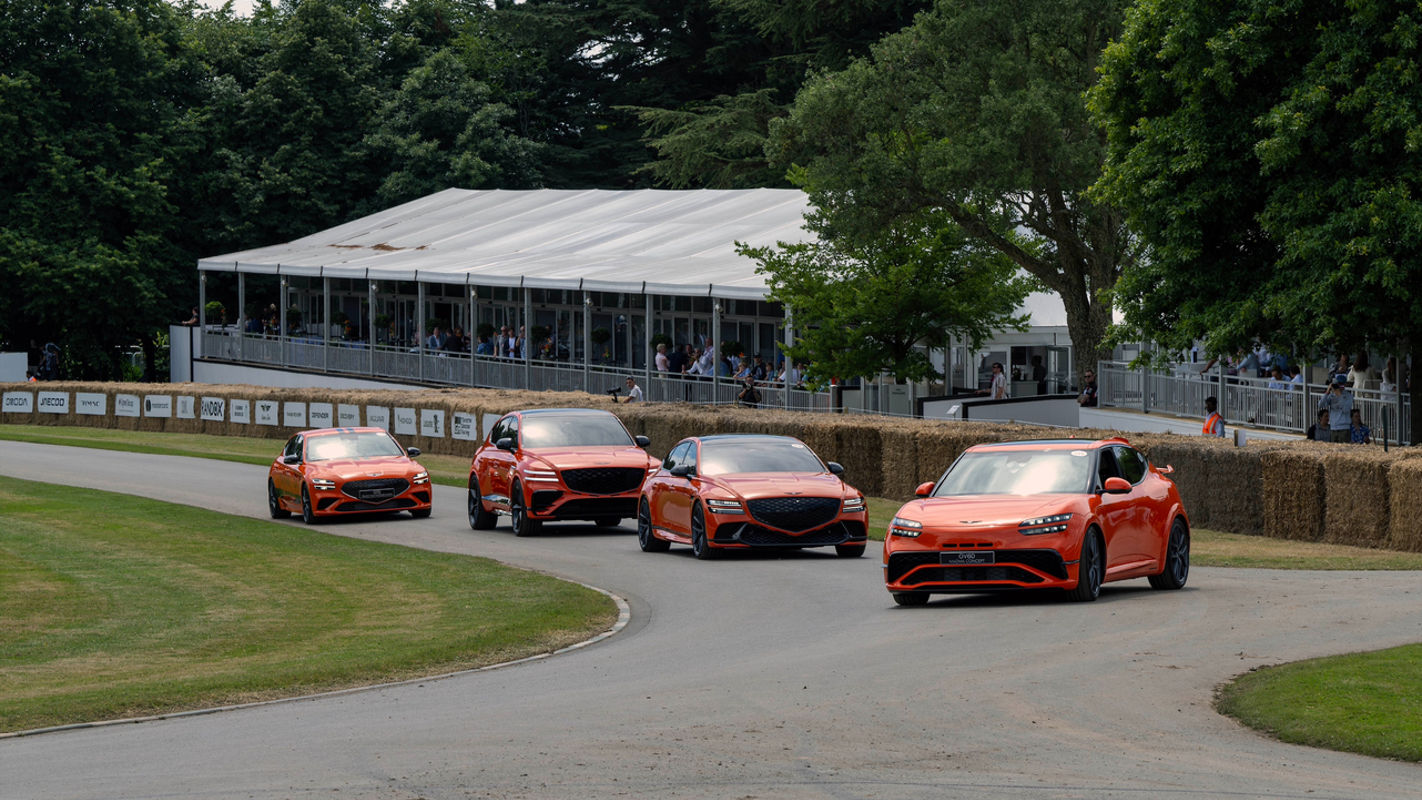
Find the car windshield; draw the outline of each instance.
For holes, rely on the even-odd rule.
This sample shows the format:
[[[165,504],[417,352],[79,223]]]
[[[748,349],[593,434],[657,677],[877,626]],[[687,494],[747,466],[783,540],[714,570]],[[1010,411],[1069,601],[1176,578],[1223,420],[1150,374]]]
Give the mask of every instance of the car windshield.
[[[825,465],[807,446],[797,440],[773,438],[738,438],[726,440],[706,440],[702,442],[699,460],[699,472],[704,475],[762,472],[787,472],[820,473],[826,471]]]
[[[404,451],[389,434],[379,431],[355,432],[309,437],[306,446],[306,460],[311,461],[321,461],[328,460],[391,457],[403,455]]]
[[[986,494],[1009,495],[1026,495],[1044,493],[1078,493],[1089,491],[1091,458],[1085,449],[1055,450],[991,450],[965,453],[951,468],[935,491],[933,496],[981,495]]]
[[[535,448],[591,446],[630,446],[634,443],[629,433],[617,418],[609,414],[540,415],[525,415],[522,419],[521,435],[523,447]]]

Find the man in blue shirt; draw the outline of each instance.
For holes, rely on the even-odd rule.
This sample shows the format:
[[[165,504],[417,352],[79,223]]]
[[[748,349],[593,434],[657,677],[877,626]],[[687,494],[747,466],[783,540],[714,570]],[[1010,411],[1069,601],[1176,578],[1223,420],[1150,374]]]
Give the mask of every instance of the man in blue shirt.
[[[1353,407],[1353,394],[1348,390],[1346,375],[1340,373],[1334,376],[1328,391],[1319,401],[1318,408],[1329,412],[1330,441],[1337,443],[1349,443],[1351,439],[1351,414]]]

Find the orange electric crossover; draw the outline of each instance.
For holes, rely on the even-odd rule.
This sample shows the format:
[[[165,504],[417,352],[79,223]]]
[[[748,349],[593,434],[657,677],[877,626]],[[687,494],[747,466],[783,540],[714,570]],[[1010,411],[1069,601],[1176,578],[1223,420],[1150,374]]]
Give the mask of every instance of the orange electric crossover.
[[[656,468],[658,462],[646,453],[647,437],[631,435],[616,416],[607,411],[586,409],[537,409],[511,412],[498,420],[473,457],[468,484],[468,515],[470,527],[481,530],[493,528],[500,513],[510,516],[515,535],[526,536],[537,532],[544,521],[588,520],[609,527],[636,515],[638,492],[648,473]]]
[[[924,605],[931,594],[1030,589],[1063,589],[1075,600],[1096,600],[1104,582],[1144,577],[1157,589],[1180,589],[1188,578],[1190,537],[1188,519],[1174,483],[1166,477],[1171,467],[1157,468],[1122,437],[1093,442],[1078,440],[1028,441],[978,445],[967,449],[937,482],[918,486],[918,498],[899,509],[885,536],[883,566],[886,585],[898,605]]]
[[[412,459],[421,452],[415,448],[405,449],[387,432],[379,428],[328,428],[300,432],[291,437],[269,470],[268,490],[269,510],[272,518],[284,518],[297,511],[308,525],[320,518],[407,510],[417,518],[429,517],[431,510],[432,492],[427,471]]]
[[[835,462],[824,463],[807,445],[792,437],[744,434],[691,437],[676,444],[658,470],[644,483],[638,510],[638,537],[642,551],[666,551],[672,543],[688,544],[698,559],[709,559],[729,549],[834,547],[841,557],[861,557],[866,547],[867,514],[864,496],[840,478],[843,469]]]

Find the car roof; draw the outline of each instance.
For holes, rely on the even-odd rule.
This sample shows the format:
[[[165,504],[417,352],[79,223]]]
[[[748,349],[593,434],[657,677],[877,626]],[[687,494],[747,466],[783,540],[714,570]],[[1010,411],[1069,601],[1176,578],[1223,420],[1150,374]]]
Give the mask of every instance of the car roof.
[[[303,437],[337,434],[354,433],[388,433],[384,429],[377,427],[365,426],[363,427],[336,427],[317,429],[312,429],[299,432]]]
[[[571,415],[612,415],[610,411],[599,409],[575,408],[538,408],[536,409],[524,409],[509,413],[517,413],[522,416],[526,416],[548,414]]]
[[[1004,442],[984,443],[971,446],[966,450],[977,451],[999,449],[1046,449],[1050,450],[1081,449],[1098,449],[1105,446],[1114,445],[1130,445],[1124,437],[1109,437],[1103,439],[1091,441],[1079,439],[1041,439]]]
[[[756,439],[769,440],[780,440],[794,442],[798,442],[798,438],[782,435],[751,433],[731,433],[727,434],[716,434],[686,438],[693,439],[698,439],[703,442],[713,442],[731,440]]]

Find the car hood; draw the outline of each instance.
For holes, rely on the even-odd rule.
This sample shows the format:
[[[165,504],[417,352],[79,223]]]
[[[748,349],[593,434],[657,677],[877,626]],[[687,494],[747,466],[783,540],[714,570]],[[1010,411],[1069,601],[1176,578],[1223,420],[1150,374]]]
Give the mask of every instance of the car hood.
[[[1025,519],[1073,511],[1076,505],[1074,496],[1066,495],[1043,496],[967,495],[951,497],[917,499],[905,504],[900,510],[898,516],[921,522],[928,526],[969,524],[994,525],[1015,525]]]
[[[382,473],[381,477],[392,477],[405,476],[419,471],[419,466],[404,456],[358,459],[335,459],[327,461],[313,462],[309,464],[314,473],[323,475],[339,477],[343,479],[359,479],[374,477],[369,473]]]
[[[527,453],[532,459],[542,462],[550,468],[567,469],[612,466],[645,469],[652,463],[647,453],[639,447],[630,446],[595,446],[552,448],[543,448]]]
[[[844,494],[845,486],[838,476],[826,473],[799,473],[770,472],[766,473],[739,473],[735,475],[712,476],[711,481],[745,499],[802,495],[812,497],[840,497]]]

